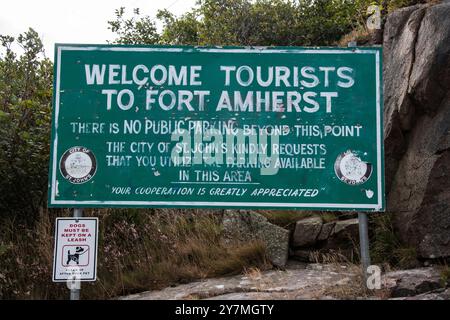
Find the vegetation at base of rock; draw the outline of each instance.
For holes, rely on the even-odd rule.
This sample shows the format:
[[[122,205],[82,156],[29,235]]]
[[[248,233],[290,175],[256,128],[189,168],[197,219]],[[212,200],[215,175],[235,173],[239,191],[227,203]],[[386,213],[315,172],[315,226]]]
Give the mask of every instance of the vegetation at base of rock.
[[[347,46],[349,42],[354,41],[356,41],[358,45],[365,45],[371,42],[371,37],[369,31],[365,28],[361,26],[353,30],[349,33],[345,35],[338,41],[338,45],[343,47]]]
[[[225,245],[221,240],[220,214],[216,212],[198,212],[191,210],[103,210],[85,210],[86,216],[97,216],[101,219],[100,229],[98,261],[98,282],[83,284],[82,296],[86,299],[111,298],[121,295],[160,288],[207,277],[238,274],[252,267],[264,270],[270,266],[265,256],[265,247],[261,242],[255,241],[237,245]],[[59,299],[64,298],[69,294],[65,285],[51,283],[54,220],[56,216],[70,216],[70,210],[42,211],[34,229],[28,228],[24,225],[16,225],[14,221],[1,225],[0,230],[2,244],[0,254],[0,299],[20,298]]]
[[[314,251],[310,251],[309,256],[309,261],[313,263],[330,264],[334,264],[345,263],[352,266],[355,266],[358,261],[355,260],[357,259],[352,259],[347,256],[340,251],[338,250],[334,250],[330,249],[332,250],[327,250],[326,252],[322,252],[319,250]]]
[[[394,228],[392,217],[392,213],[383,213],[371,217],[371,225],[373,225],[373,234],[372,234],[370,250],[372,262],[376,264],[392,266],[399,269],[406,268],[412,268],[420,266],[415,249],[416,248],[404,245],[400,240]]]
[[[442,287],[449,286],[450,286],[450,266],[446,265],[442,268],[440,275],[441,277],[441,283]]]

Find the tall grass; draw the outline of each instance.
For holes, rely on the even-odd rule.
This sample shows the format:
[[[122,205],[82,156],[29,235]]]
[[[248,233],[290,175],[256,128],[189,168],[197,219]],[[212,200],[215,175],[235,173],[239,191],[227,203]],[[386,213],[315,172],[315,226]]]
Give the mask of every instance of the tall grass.
[[[371,256],[374,263],[387,265],[396,269],[401,269],[418,267],[420,264],[417,259],[417,254],[415,248],[404,244],[399,238],[394,226],[392,218],[393,213],[389,212],[379,214],[373,214],[371,217],[371,222],[374,230],[371,243]]]
[[[99,216],[98,280],[94,283],[83,283],[82,297],[88,299],[107,298],[154,289],[207,277],[240,273],[251,267],[267,268],[269,264],[266,259],[264,245],[260,242],[255,242],[225,245],[221,240],[221,211],[181,210],[164,209],[160,210],[102,210],[85,210],[85,216]],[[1,225],[0,242],[0,299],[67,299],[68,291],[64,284],[55,284],[51,282],[53,250],[54,217],[59,216],[70,216],[69,210],[42,210],[34,229],[16,225],[12,220],[6,221]]]

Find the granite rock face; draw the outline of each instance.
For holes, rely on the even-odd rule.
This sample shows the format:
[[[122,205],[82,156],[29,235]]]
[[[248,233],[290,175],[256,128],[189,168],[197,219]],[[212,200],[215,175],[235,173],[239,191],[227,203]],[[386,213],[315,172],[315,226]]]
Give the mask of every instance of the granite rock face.
[[[359,267],[343,264],[311,264],[295,263],[290,261],[284,270],[272,270],[234,276],[206,279],[163,289],[164,290],[149,291],[117,298],[123,300],[195,300],[202,299],[217,300],[254,300],[271,299],[275,300],[296,299],[383,299],[412,300],[450,300],[450,289],[439,281],[439,269],[425,268],[395,271],[382,275],[381,291],[385,292],[384,298],[380,296],[380,290],[368,291],[361,288],[361,276]]]
[[[322,227],[322,220],[319,216],[315,216],[297,221],[293,235],[293,239],[292,243],[294,247],[302,247],[310,245],[313,245],[316,241],[321,231]]]
[[[313,264],[307,265],[290,263],[284,271],[278,270],[265,271],[258,274],[241,275],[229,277],[213,278],[167,288],[157,291],[145,292],[118,298],[122,300],[190,300],[194,299],[247,300],[253,300],[272,299],[276,300],[293,299],[334,299],[327,295],[327,291],[334,288],[352,284],[358,276],[358,270],[344,265],[329,265]]]
[[[418,5],[397,10],[388,16],[384,32],[384,120],[387,205],[387,210],[393,213],[396,228],[402,240],[416,249],[419,258],[450,257],[450,18],[450,2],[435,5]]]
[[[359,226],[357,218],[333,221],[324,223],[319,215],[297,221],[291,241],[291,246],[290,255],[296,260],[307,262],[315,262],[323,260],[333,256],[352,260],[355,255],[354,251],[359,241]]]
[[[270,223],[265,217],[254,211],[242,210],[226,210],[223,216],[223,237],[225,241],[239,241],[244,242],[252,240],[261,240],[266,246],[268,258],[271,260],[272,264],[278,267],[283,267],[287,264],[289,245],[289,231]]]
[[[406,270],[402,270],[390,272],[384,275],[383,280],[386,288],[390,290],[390,296],[394,298],[399,297],[408,297],[431,292],[437,289],[444,288],[446,284],[442,283],[441,275],[438,269],[430,267],[424,268]]]

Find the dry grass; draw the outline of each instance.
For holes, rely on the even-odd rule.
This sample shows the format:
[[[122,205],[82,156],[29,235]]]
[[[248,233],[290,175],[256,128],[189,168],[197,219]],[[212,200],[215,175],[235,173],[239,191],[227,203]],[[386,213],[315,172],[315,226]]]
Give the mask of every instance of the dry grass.
[[[352,41],[356,41],[358,45],[362,45],[367,44],[370,40],[371,36],[367,29],[363,27],[358,27],[342,37],[338,42],[337,45],[341,47],[347,47],[348,43]]]
[[[244,276],[248,277],[249,279],[256,280],[261,279],[262,275],[261,271],[259,268],[255,267],[251,267],[249,268],[245,268],[244,272]]]
[[[85,210],[85,216],[96,216],[100,217],[99,232],[98,279],[95,283],[84,283],[82,292],[83,298],[95,299],[112,297],[160,288],[179,283],[183,283],[202,278],[223,275],[238,274],[252,267],[265,268],[269,265],[266,259],[264,245],[260,242],[251,242],[243,244],[224,245],[221,238],[220,214],[209,211],[193,210],[105,210]],[[69,293],[64,284],[55,284],[51,282],[53,247],[54,217],[59,216],[70,216],[70,211],[43,211],[33,229],[17,225],[12,221],[1,224],[0,243],[0,298],[7,299],[19,298],[24,299],[65,299]]]
[[[450,265],[449,267],[446,263],[445,265],[443,265],[440,271],[441,280],[441,284],[443,287],[450,286]]]
[[[338,251],[334,250],[330,250],[326,252],[315,251],[311,251],[309,257],[309,261],[314,262],[312,263],[334,264],[350,264],[354,262],[348,257],[344,254]]]
[[[386,299],[390,297],[390,290],[382,288],[375,290],[369,290],[365,284],[362,270],[360,265],[352,264],[345,264],[347,272],[352,273],[356,275],[349,281],[337,284],[324,290],[321,294],[323,296],[330,296],[337,299],[347,300],[362,299]],[[342,263],[338,264],[342,266]]]
[[[414,247],[406,245],[400,240],[396,231],[395,230],[392,218],[392,213],[384,213],[382,214],[374,214],[370,217],[374,230],[373,236],[371,240],[371,256],[374,263],[379,264],[387,264],[396,269],[406,269],[418,267],[421,265],[417,258],[417,253]]]

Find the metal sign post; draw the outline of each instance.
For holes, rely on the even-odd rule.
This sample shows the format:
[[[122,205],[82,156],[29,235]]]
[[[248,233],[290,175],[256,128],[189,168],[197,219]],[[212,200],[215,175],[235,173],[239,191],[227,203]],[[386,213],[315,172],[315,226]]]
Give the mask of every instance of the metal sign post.
[[[363,212],[359,212],[358,215],[359,228],[360,250],[360,256],[363,274],[364,284],[365,289],[367,285],[368,272],[367,274],[368,268],[371,264],[370,257],[369,245],[368,228],[368,218],[367,213]],[[348,43],[348,47],[357,47],[357,41],[352,41]]]
[[[78,281],[77,285],[73,288],[70,289],[70,300],[80,300],[81,282],[80,280],[75,280],[73,281]],[[73,217],[75,218],[79,218],[83,217],[83,209],[79,208],[75,208],[74,211]]]
[[[369,245],[368,228],[368,218],[367,213],[363,212],[358,213],[359,228],[360,250],[361,256],[360,254],[363,273],[364,283],[364,287],[366,287],[367,283],[368,272],[368,268],[371,264],[370,257]]]

